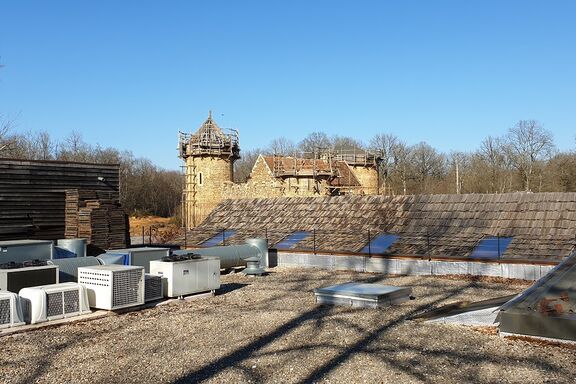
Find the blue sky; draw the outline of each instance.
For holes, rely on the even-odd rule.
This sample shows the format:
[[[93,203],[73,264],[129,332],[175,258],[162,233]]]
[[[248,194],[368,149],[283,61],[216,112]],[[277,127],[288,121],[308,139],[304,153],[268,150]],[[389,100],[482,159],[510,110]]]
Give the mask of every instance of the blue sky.
[[[474,150],[487,135],[500,136],[519,119],[537,119],[553,133],[557,146],[562,150],[575,148],[576,124],[576,9],[575,1],[407,1],[91,1],[52,1],[0,0],[0,75],[0,113],[15,120],[18,131],[48,131],[55,139],[65,138],[73,129],[82,133],[85,141],[129,150],[167,168],[176,169],[180,164],[176,150],[178,130],[195,131],[211,109],[219,125],[239,129],[242,150],[265,146],[275,137],[284,136],[297,141],[312,131],[351,136],[366,142],[377,133],[393,133],[410,144],[425,141],[443,151]]]

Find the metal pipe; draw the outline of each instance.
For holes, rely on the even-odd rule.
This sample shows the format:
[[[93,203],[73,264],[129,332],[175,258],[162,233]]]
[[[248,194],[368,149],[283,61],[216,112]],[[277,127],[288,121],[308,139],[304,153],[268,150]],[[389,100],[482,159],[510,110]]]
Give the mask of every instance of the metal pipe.
[[[247,239],[245,245],[221,246],[190,250],[194,253],[203,256],[207,256],[218,257],[220,260],[221,268],[230,268],[238,266],[247,266],[246,258],[257,257],[260,259],[260,267],[268,267],[268,244],[266,239],[257,238],[255,239]]]

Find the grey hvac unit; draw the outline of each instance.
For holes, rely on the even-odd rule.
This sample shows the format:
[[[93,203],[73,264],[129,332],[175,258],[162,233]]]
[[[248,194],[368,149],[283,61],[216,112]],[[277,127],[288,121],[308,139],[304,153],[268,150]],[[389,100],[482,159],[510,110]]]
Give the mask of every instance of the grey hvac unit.
[[[109,250],[106,252],[112,254],[121,255],[119,254],[127,255],[127,261],[126,265],[141,266],[145,268],[145,272],[148,273],[150,272],[149,265],[150,261],[159,260],[170,255],[170,248],[141,247],[139,248],[131,248],[123,249]]]
[[[59,319],[72,317],[90,313],[86,286],[85,287],[77,283],[70,282],[66,283],[24,288],[19,293],[23,309],[25,321],[30,324],[39,323]]]
[[[145,274],[145,286],[144,290],[145,298],[145,302],[149,302],[159,300],[163,298],[163,281],[162,277],[155,275],[149,274]]]
[[[50,265],[57,265],[59,268],[59,283],[70,282],[77,282],[78,278],[78,267],[95,266],[101,264],[99,260],[95,257],[89,256],[87,257],[74,258],[62,259],[57,259],[46,261]]]
[[[22,263],[31,260],[48,260],[53,258],[53,242],[49,240],[12,240],[10,241],[0,241],[0,264],[9,263],[9,262]]]
[[[4,292],[0,291],[0,329],[3,328],[18,326],[24,324],[23,320],[23,316],[21,311],[21,307],[19,301],[19,297],[16,293],[10,292]]]
[[[107,265],[99,265],[101,266],[84,267],[78,268],[78,282],[86,286],[88,290],[88,295],[90,307],[102,309],[111,310],[141,305],[144,304],[144,268],[137,266]]]
[[[165,278],[166,282],[164,286],[164,296],[169,297],[177,297],[201,292],[212,291],[220,287],[220,259],[213,257],[205,257],[201,258],[193,258],[185,260],[180,260],[177,258],[166,258],[163,260],[150,262],[151,273]]]
[[[0,269],[0,291],[8,291],[18,293],[23,288],[42,285],[55,284],[59,282],[59,267],[55,265],[46,265],[42,266],[25,267],[6,269]]]

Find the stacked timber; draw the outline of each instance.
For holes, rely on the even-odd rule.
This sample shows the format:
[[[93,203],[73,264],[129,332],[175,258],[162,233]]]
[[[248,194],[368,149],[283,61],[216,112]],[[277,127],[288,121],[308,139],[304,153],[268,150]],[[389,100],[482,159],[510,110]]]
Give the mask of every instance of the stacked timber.
[[[109,192],[101,191],[66,190],[66,228],[65,232],[67,238],[83,238],[87,239],[87,243],[96,247],[104,249],[113,248],[125,248],[127,245],[127,234],[128,230],[127,217],[117,198]]]

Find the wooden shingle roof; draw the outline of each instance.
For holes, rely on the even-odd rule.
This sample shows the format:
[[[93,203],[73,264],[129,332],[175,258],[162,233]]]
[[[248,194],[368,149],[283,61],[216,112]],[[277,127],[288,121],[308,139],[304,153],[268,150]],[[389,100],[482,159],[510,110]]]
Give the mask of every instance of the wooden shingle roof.
[[[242,243],[245,238],[267,236],[271,247],[293,231],[316,231],[315,243],[316,249],[335,252],[358,252],[367,244],[368,237],[383,233],[398,234],[399,238],[386,253],[393,255],[419,255],[467,257],[481,239],[487,236],[514,237],[501,258],[541,261],[558,261],[572,252],[576,243],[576,193],[511,193],[506,194],[425,195],[393,196],[286,197],[282,198],[227,200],[221,203],[200,226],[188,233],[188,245],[197,244],[225,229],[237,229],[237,234],[230,238],[230,243]],[[314,245],[311,236],[298,244],[298,249],[311,249]]]

